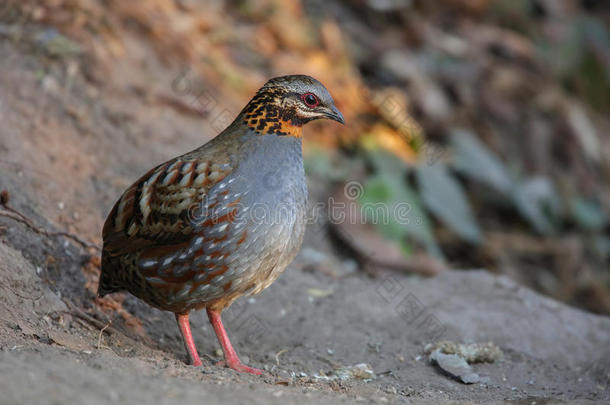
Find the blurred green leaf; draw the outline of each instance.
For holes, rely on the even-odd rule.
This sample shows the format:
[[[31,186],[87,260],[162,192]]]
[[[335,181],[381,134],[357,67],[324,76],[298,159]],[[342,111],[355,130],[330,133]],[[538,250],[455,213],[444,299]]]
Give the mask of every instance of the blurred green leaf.
[[[368,180],[364,186],[364,192],[360,203],[369,203],[381,202],[388,203],[392,197],[392,191],[386,181],[383,181],[383,176],[374,177]]]
[[[598,230],[604,228],[608,221],[607,215],[599,205],[591,201],[578,197],[571,201],[571,212],[574,219],[581,228],[589,230]]]
[[[469,131],[461,129],[454,129],[451,133],[451,143],[454,149],[455,153],[453,164],[454,168],[468,177],[469,177],[484,183],[505,194],[509,193],[513,186],[513,181],[502,161],[482,143],[474,136]]]
[[[405,238],[409,236],[424,246],[429,254],[442,259],[442,253],[435,240],[428,217],[422,208],[416,193],[409,187],[402,176],[392,172],[382,172],[368,179],[364,185],[363,193],[359,200],[362,211],[368,222],[375,224],[384,236],[399,243],[405,254],[409,254],[411,250]]]
[[[469,204],[465,196],[461,185],[450,173],[445,166],[438,164],[433,166],[425,165],[421,165],[416,168],[416,174],[422,198],[424,203],[429,210],[433,213],[444,223],[458,234],[462,238],[472,243],[478,243],[481,239],[481,232],[477,223],[471,212]]]
[[[346,165],[341,165],[333,164],[332,155],[325,149],[319,146],[312,146],[304,156],[304,165],[306,174],[333,181],[340,181],[347,178],[347,172]]]
[[[552,220],[557,217],[561,206],[561,201],[549,179],[544,177],[536,177],[527,179],[517,184],[512,194],[514,203],[521,215],[531,223],[537,231],[543,234],[549,234],[553,232],[554,228]]]
[[[379,148],[367,150],[366,155],[367,159],[378,173],[391,173],[397,176],[400,176],[406,174],[407,166],[399,157],[384,150]]]

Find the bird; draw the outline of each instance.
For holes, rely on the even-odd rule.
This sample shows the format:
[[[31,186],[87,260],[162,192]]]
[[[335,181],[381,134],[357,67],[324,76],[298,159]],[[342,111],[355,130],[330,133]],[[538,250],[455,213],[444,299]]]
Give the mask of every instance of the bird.
[[[302,154],[303,125],[318,119],[329,119],[344,124],[344,119],[324,85],[312,77],[305,75],[290,75],[271,78],[255,94],[229,126],[208,142],[191,151],[152,168],[125,191],[114,205],[103,226],[102,264],[97,293],[99,297],[125,290],[153,307],[174,313],[181,333],[190,364],[198,367],[202,366],[192,335],[189,318],[190,311],[205,309],[224,354],[224,359],[217,364],[242,372],[260,375],[262,371],[242,363],[232,345],[222,322],[221,313],[241,296],[258,294],[276,280],[296,256],[304,239],[307,189]]]

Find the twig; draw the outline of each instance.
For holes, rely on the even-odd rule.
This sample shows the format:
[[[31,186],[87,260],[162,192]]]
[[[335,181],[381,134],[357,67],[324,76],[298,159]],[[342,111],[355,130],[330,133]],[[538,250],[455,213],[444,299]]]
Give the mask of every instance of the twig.
[[[284,353],[292,349],[290,348],[286,348],[281,350],[275,354],[275,359],[276,363],[278,366],[280,365],[279,360],[279,356]]]
[[[0,203],[2,207],[0,211],[0,216],[2,216],[10,218],[25,225],[33,231],[47,237],[56,237],[58,236],[65,237],[77,243],[86,249],[94,249],[100,253],[101,249],[98,245],[90,243],[71,233],[60,231],[56,232],[47,230],[34,224],[34,222],[25,215],[8,205],[9,195],[5,189],[0,194]]]
[[[100,331],[98,337],[97,349],[99,350],[101,348],[101,344],[103,333],[103,332],[111,325],[112,321],[111,319]]]
[[[277,365],[279,366],[279,356],[287,352],[295,349],[302,346],[302,343],[299,343],[291,347],[287,348],[281,350],[275,354],[275,360]]]
[[[90,325],[92,325],[97,329],[103,328],[105,325],[104,323],[75,308],[72,308],[72,311],[64,311],[65,313],[70,315],[74,315]],[[106,331],[106,333],[109,333],[115,329],[111,328]]]
[[[132,342],[136,343],[136,340],[128,336],[122,331],[111,326],[112,322],[109,318],[107,324],[97,319],[80,309],[76,305],[69,301],[64,301],[68,307],[69,311],[62,311],[62,312],[75,316],[88,324],[93,326],[97,329],[101,329],[101,332],[109,335],[113,334],[116,336],[120,336],[121,339],[127,339]]]
[[[83,320],[87,322],[91,325],[95,325],[96,329],[102,328],[107,330],[104,331],[109,334],[110,332],[121,333],[112,327],[106,327],[108,325],[97,319],[96,319],[82,310],[70,301],[66,300],[65,302],[69,309],[69,311],[63,311],[66,313],[71,315],[75,315]],[[112,323],[110,319],[108,319],[108,323]]]

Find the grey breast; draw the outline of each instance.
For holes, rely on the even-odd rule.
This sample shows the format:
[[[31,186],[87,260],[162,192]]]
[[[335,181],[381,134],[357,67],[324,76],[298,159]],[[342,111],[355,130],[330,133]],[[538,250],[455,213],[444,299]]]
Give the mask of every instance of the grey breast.
[[[202,286],[201,296],[209,299],[227,292],[221,288],[229,278],[232,282],[231,290],[241,290],[247,293],[257,293],[271,283],[295,256],[301,243],[305,228],[304,222],[307,193],[303,164],[301,139],[285,136],[248,134],[243,136],[239,150],[235,157],[235,172],[209,190],[207,203],[217,208],[208,211],[207,217],[221,217],[236,207],[236,215],[229,226],[221,222],[201,230],[205,237],[203,249],[206,253],[200,260],[207,263],[214,262],[216,266],[225,265],[229,268],[221,277],[216,277],[208,287]],[[216,251],[232,252],[227,257],[210,255]],[[221,243],[215,243],[213,238],[226,234]],[[252,280],[259,278],[266,281],[252,286]],[[228,202],[239,202],[227,208]],[[251,286],[253,291],[244,291]]]

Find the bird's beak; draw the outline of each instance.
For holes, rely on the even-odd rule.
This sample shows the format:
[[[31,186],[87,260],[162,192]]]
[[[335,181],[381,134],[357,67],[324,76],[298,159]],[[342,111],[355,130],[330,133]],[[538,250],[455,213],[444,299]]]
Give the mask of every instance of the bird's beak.
[[[341,112],[333,105],[325,112],[325,116],[330,119],[338,122],[342,124],[344,124],[344,118]]]

